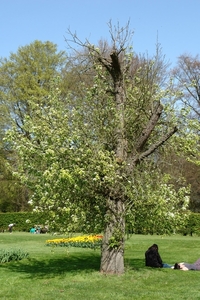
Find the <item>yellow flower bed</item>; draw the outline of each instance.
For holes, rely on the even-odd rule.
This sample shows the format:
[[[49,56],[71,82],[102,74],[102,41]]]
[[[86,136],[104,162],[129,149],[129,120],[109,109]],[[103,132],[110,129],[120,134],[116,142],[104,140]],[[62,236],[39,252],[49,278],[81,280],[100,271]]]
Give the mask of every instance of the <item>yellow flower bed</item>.
[[[46,245],[49,246],[53,246],[72,247],[91,248],[95,249],[96,248],[100,247],[102,242],[102,235],[88,235],[90,236],[83,235],[85,236],[80,236],[69,238],[59,238],[48,240],[46,241]]]

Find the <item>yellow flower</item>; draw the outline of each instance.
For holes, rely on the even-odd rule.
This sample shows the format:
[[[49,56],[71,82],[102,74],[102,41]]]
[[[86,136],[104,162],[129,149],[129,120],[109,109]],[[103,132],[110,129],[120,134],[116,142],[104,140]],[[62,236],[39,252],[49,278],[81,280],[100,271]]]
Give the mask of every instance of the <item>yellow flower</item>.
[[[82,247],[86,248],[87,246],[90,248],[95,248],[96,246],[100,246],[102,238],[102,235],[88,235],[90,236],[85,235],[84,236],[80,236],[69,238],[54,239],[48,240],[46,242],[47,245],[53,245],[75,246]]]

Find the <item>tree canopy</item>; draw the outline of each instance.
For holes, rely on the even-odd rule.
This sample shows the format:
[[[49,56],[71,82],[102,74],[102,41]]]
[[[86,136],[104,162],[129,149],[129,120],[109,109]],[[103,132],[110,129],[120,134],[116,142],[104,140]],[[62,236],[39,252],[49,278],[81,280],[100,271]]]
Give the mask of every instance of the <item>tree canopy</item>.
[[[89,232],[104,231],[103,238],[101,262],[100,270],[105,273],[115,273],[120,274],[124,272],[124,248],[126,224],[139,226],[148,216],[151,220],[145,227],[159,231],[158,226],[153,227],[151,222],[155,216],[163,234],[167,227],[174,228],[184,221],[185,213],[188,203],[188,188],[177,190],[169,182],[169,178],[156,170],[155,165],[159,154],[158,150],[171,140],[173,136],[177,135],[174,141],[178,140],[177,129],[181,122],[180,118],[166,100],[176,97],[169,81],[164,84],[162,78],[164,70],[164,63],[158,53],[150,59],[138,59],[128,46],[131,36],[128,25],[124,28],[114,27],[110,24],[111,44],[102,43],[97,47],[87,42],[81,43],[77,36],[70,33],[74,43],[87,50],[78,54],[80,59],[82,53],[87,59],[87,66],[93,71],[89,86],[86,81],[79,82],[84,94],[75,93],[69,88],[65,93],[65,100],[63,96],[60,81],[63,77],[57,78],[57,72],[51,73],[47,91],[40,92],[41,82],[37,74],[33,76],[37,89],[26,96],[22,103],[26,105],[23,111],[23,122],[15,118],[17,126],[8,131],[6,140],[17,153],[16,162],[14,166],[14,173],[33,193],[30,201],[36,210],[42,210],[49,211],[49,221],[52,227],[59,228],[63,230],[72,231],[79,229]],[[59,219],[60,215],[65,215],[65,223],[60,224]],[[20,97],[23,87],[19,87],[17,101]],[[18,113],[22,111],[19,105]],[[42,87],[46,84],[44,79]],[[82,67],[78,69],[83,71]]]
[[[49,41],[44,42],[36,41],[26,46],[20,47],[16,54],[11,52],[9,59],[1,59],[0,64],[0,75],[1,97],[1,105],[6,111],[8,116],[12,117],[20,130],[22,130],[24,114],[31,114],[28,105],[28,101],[33,96],[35,100],[44,102],[46,97],[48,94],[50,86],[50,79],[59,74],[66,60],[66,56],[64,51],[57,52],[57,46]]]
[[[66,59],[66,55],[64,51],[57,52],[57,46],[49,41],[45,42],[37,41],[37,40],[29,45],[21,47],[18,49],[17,53],[11,53],[9,58],[1,59],[0,62],[0,136],[0,150],[1,172],[1,178],[0,183],[2,192],[0,209],[3,211],[18,211],[26,209],[29,207],[27,202],[29,198],[28,190],[12,177],[11,172],[7,167],[7,162],[11,162],[14,166],[16,162],[16,154],[15,149],[11,149],[8,143],[3,142],[3,137],[7,129],[11,128],[13,126],[17,126],[18,130],[30,138],[29,132],[25,131],[24,127],[23,127],[25,115],[29,115],[31,118],[31,111],[28,102],[32,97],[38,103],[42,101],[44,106],[50,87],[50,79],[61,73],[61,69],[65,66]]]

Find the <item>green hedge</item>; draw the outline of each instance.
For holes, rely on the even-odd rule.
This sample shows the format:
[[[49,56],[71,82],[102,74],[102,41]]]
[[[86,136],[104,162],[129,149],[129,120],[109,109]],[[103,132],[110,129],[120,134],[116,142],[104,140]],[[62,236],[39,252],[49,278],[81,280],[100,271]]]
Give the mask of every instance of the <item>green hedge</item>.
[[[44,226],[46,223],[48,219],[48,217],[47,213],[25,212],[19,212],[15,213],[0,213],[0,231],[6,231],[8,230],[8,226],[11,222],[16,224],[13,230],[20,231],[29,232],[31,227],[35,225],[40,225]],[[188,221],[185,227],[180,231],[178,232],[184,235],[191,235],[195,234],[200,236],[200,213],[191,213]]]
[[[6,231],[8,230],[8,226],[10,223],[14,223],[16,224],[12,230],[21,231],[29,232],[31,227],[32,227],[35,225],[40,225],[44,226],[46,224],[47,218],[48,220],[47,214],[43,213],[20,212],[19,212],[17,213],[0,213],[0,230],[1,232]]]

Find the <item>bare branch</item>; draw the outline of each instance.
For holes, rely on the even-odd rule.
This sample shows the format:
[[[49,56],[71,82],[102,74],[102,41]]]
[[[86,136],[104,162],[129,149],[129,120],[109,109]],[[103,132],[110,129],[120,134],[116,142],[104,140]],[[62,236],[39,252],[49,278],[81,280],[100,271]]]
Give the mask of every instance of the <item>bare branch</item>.
[[[118,55],[125,50],[126,46],[126,43],[130,41],[134,32],[129,30],[130,23],[130,19],[127,23],[125,27],[120,27],[118,22],[117,26],[115,26],[113,27],[111,20],[110,20],[108,24],[109,28],[110,35],[112,40],[113,44],[112,46],[114,50],[117,50],[117,53]]]
[[[160,117],[163,110],[163,106],[162,105],[159,101],[154,108],[153,114],[152,115],[148,123],[143,130],[139,139],[136,146],[136,150],[137,152],[141,152],[150,135],[154,129],[157,124],[158,121]]]
[[[167,141],[174,133],[178,131],[178,129],[179,128],[175,127],[173,128],[157,142],[155,144],[151,145],[151,147],[149,149],[142,153],[134,157],[131,164],[133,166],[139,162],[140,161],[152,154],[152,153]]]

